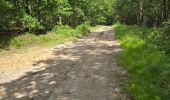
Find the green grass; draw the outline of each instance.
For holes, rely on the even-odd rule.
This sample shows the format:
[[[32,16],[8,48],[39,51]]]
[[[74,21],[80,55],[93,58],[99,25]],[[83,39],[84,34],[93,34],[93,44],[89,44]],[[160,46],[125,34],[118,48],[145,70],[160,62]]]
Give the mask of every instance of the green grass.
[[[12,50],[17,48],[18,49],[25,47],[38,46],[51,46],[63,43],[67,41],[69,41],[80,37],[85,35],[90,32],[90,27],[88,23],[85,23],[78,26],[74,29],[69,27],[70,26],[62,26],[54,27],[54,28],[51,32],[45,33],[47,34],[38,35],[31,33],[26,33],[22,35],[12,37],[6,36],[0,36],[0,46],[1,50],[8,49],[12,49]]]
[[[123,67],[128,70],[129,75],[128,76],[129,83],[126,87],[126,89],[135,100],[169,100],[170,98],[170,57],[168,57],[165,53],[165,52],[159,50],[157,46],[157,45],[154,44],[145,39],[145,40],[140,37],[142,37],[142,33],[149,30],[150,29],[148,29],[144,27],[133,26],[129,26],[117,24],[118,25],[114,25],[116,32],[116,36],[121,44],[121,46],[124,50],[120,56],[120,62]]]

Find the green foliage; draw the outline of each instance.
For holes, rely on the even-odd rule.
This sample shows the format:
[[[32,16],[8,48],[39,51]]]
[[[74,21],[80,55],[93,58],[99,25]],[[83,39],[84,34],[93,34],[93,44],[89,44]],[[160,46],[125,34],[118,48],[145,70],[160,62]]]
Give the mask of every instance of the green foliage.
[[[81,33],[85,34],[90,32],[90,22],[88,21],[86,22],[85,22],[82,24],[76,27],[76,30],[80,32]]]
[[[57,26],[53,28],[55,29],[51,30],[57,34],[61,34],[65,37],[75,37],[73,36],[77,37],[82,33],[78,33],[77,30],[76,30],[72,28],[67,25],[63,25],[61,26]]]
[[[71,29],[73,28],[69,28],[71,27],[67,25],[63,25],[61,26],[55,26],[52,31],[57,33],[58,34],[63,34],[68,33],[73,30]]]
[[[29,15],[25,15],[23,19],[24,26],[29,29],[30,32],[35,32],[36,30],[40,30],[44,28],[40,23],[41,22],[37,21],[39,20]]]
[[[116,35],[121,44],[121,45],[124,49],[124,50],[120,56],[121,64],[128,70],[129,74],[129,83],[127,87],[127,89],[135,100],[168,100],[170,97],[170,77],[170,62],[169,64],[170,59],[165,53],[164,51],[160,51],[158,48],[157,44],[154,44],[154,42],[150,42],[150,40],[144,39],[142,39],[142,33],[148,30],[147,28],[143,28],[135,26],[115,25],[116,31]]]
[[[170,37],[165,30],[166,29],[160,28],[151,28],[146,30],[143,32],[143,33],[141,37],[146,41],[156,45],[157,48],[161,50],[167,52],[165,53],[170,53],[169,49],[170,51],[170,44],[169,46],[170,42]]]
[[[61,25],[68,25],[75,28],[78,25],[88,20],[92,23],[92,25],[100,24],[104,24],[111,23],[107,21],[109,21],[113,15],[113,11],[112,6],[113,5],[112,0],[61,0],[16,0],[1,0],[0,3],[0,8],[4,10],[0,10],[0,18],[1,16],[0,23],[0,28],[4,30],[12,29],[16,28],[18,29],[29,28],[31,32],[34,31],[41,30],[46,31],[50,31],[52,30],[54,26]]]
[[[69,36],[73,36],[80,37],[81,35],[85,35],[85,34],[90,32],[90,23],[88,22],[86,22],[82,24],[77,26],[76,29],[74,29],[67,25],[55,26],[52,31],[56,33],[57,34],[62,34],[66,36],[66,37]]]

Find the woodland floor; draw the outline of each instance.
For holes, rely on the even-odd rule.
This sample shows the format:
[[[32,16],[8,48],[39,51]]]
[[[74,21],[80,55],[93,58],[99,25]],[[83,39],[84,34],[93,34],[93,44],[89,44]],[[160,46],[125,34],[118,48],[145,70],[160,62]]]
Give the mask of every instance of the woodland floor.
[[[70,42],[65,43],[52,48],[40,49],[33,50],[33,49],[28,50],[28,52],[20,54],[16,54],[3,57],[0,57],[0,100],[129,100],[128,96],[122,89],[122,85],[125,83],[126,71],[122,70],[122,68],[118,66],[117,56],[121,51],[119,44],[115,39],[114,33],[113,35],[114,30],[109,27],[105,27],[94,32],[80,39]]]

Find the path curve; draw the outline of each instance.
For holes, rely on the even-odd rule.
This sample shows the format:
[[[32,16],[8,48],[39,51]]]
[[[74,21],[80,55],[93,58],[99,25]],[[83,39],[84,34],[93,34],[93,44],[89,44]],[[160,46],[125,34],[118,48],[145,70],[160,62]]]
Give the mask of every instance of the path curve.
[[[45,60],[39,60],[31,63],[33,64],[27,68],[27,72],[25,72],[19,78],[7,82],[3,81],[0,85],[0,100],[129,100],[128,96],[121,90],[121,86],[124,81],[124,77],[126,76],[126,72],[121,69],[118,65],[116,61],[116,56],[120,53],[121,49],[120,50],[119,44],[115,39],[113,34],[114,30],[110,28],[104,28],[90,34],[81,39],[79,39],[74,42],[63,44],[49,50],[51,57]],[[33,70],[28,71],[28,68]]]

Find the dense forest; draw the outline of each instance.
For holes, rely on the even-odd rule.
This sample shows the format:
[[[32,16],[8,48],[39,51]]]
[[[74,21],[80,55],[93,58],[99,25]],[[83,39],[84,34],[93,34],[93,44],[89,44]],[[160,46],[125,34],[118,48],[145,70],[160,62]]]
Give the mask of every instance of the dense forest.
[[[117,19],[122,23],[124,23],[130,25],[135,24],[149,26],[147,27],[156,26],[161,26],[162,24],[168,20],[170,11],[170,2],[167,0],[117,0],[116,5],[115,3],[116,9],[115,8],[116,14],[116,19]]]
[[[120,63],[128,70],[129,74],[128,78],[129,82],[126,88],[132,98],[136,100],[169,100],[170,96],[170,28],[170,0],[0,0],[0,50],[9,47],[14,47],[21,48],[19,47],[35,44],[40,44],[44,45],[48,42],[62,43],[73,38],[82,36],[89,32],[89,27],[99,25],[114,25],[116,32],[116,37],[119,41],[123,49],[125,49],[120,56]]]
[[[131,25],[138,24],[136,25],[155,26],[162,26],[163,22],[167,22],[169,17],[170,9],[169,11],[170,4],[168,0],[1,0],[0,3],[0,14],[1,12],[0,27],[1,31],[19,30],[40,31],[47,31],[51,30],[54,26],[59,25],[68,25],[72,27],[75,27],[83,22],[87,21],[91,21],[91,25],[102,24],[110,25],[114,22],[118,21],[125,24]]]
[[[111,4],[114,4],[110,2],[113,0],[1,0],[0,3],[0,14],[1,12],[0,18],[1,16],[0,23],[0,27],[1,31],[13,31],[20,30],[37,32],[40,31],[47,31],[51,30],[54,26],[59,25],[68,25],[72,27],[75,27],[83,22],[88,21],[90,21],[92,25],[101,24],[112,24],[113,20],[112,21],[113,13],[113,8]]]

